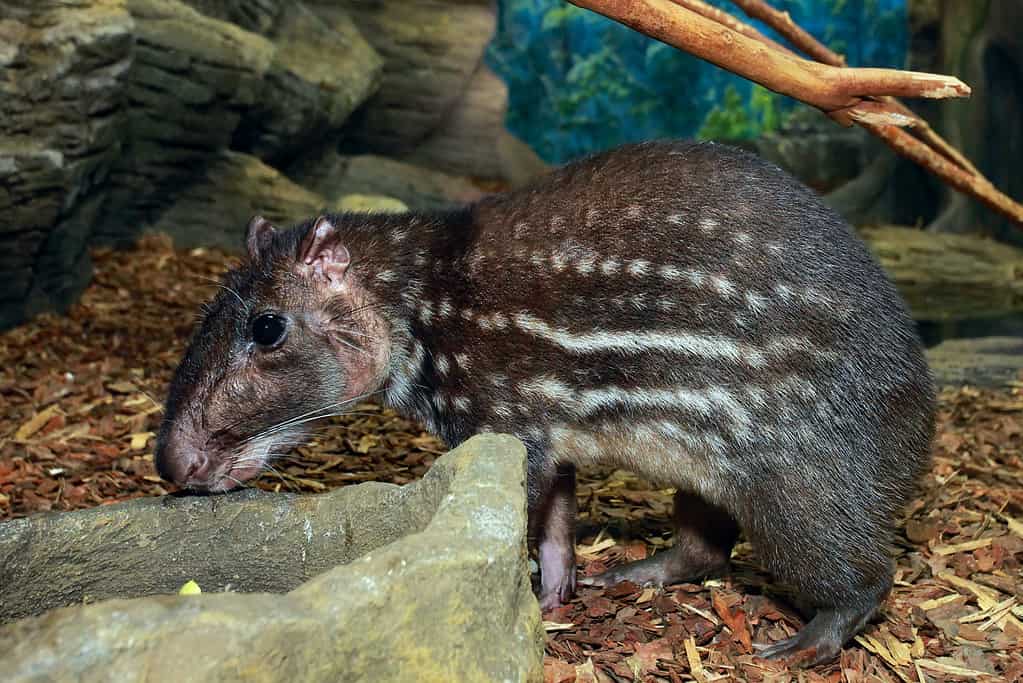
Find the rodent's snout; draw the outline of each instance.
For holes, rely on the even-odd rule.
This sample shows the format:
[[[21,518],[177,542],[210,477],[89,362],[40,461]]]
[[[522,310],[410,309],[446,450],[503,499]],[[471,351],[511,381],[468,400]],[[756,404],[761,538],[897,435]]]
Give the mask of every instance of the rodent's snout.
[[[199,449],[185,447],[181,448],[165,441],[159,445],[154,459],[157,471],[162,478],[179,486],[185,486],[195,488],[204,488],[209,480],[211,465],[209,457]]]

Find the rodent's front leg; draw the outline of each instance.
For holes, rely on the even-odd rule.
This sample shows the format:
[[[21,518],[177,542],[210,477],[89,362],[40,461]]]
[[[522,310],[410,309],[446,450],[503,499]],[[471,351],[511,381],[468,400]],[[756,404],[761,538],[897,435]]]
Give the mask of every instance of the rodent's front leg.
[[[542,494],[538,496],[538,504],[530,509],[530,525],[537,547],[541,581],[539,600],[542,610],[546,611],[559,606],[570,598],[576,587],[575,538],[576,507],[576,473],[573,464],[559,465]]]

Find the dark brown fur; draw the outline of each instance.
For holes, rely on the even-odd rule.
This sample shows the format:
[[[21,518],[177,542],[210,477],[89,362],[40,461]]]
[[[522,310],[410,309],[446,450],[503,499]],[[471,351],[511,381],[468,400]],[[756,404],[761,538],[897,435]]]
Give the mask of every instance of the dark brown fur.
[[[540,553],[545,607],[567,598],[574,587],[574,467],[595,464],[622,466],[676,489],[677,547],[597,580],[677,580],[722,571],[739,527],[754,544],[764,565],[819,613],[793,641],[768,650],[773,656],[809,649],[816,660],[829,658],[870,617],[891,586],[889,543],[894,519],[927,462],[933,427],[933,390],[915,328],[895,290],[850,228],[807,189],[772,165],[721,145],[659,142],[625,147],[564,167],[523,190],[490,197],[455,211],[429,214],[329,216],[282,232],[260,224],[250,229],[250,262],[226,277],[229,289],[215,299],[172,385],[156,463],[178,482],[222,490],[259,469],[232,470],[232,464],[262,465],[251,446],[240,456],[238,444],[284,420],[317,409],[342,410],[347,399],[380,390],[387,402],[420,419],[453,446],[479,431],[512,432],[528,446],[531,525]],[[279,349],[263,352],[250,340],[253,317],[269,309],[291,320],[288,341]],[[270,455],[288,444],[259,436]],[[300,439],[306,428],[296,423],[282,433]]]

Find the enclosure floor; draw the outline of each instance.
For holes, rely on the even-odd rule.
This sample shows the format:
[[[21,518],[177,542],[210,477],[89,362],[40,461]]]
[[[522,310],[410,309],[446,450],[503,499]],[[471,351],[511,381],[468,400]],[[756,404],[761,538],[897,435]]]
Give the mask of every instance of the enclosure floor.
[[[172,489],[154,474],[151,455],[166,384],[188,338],[200,303],[216,290],[212,282],[230,259],[208,251],[175,252],[164,238],[148,237],[133,252],[95,252],[95,281],[67,317],[43,316],[0,337],[0,520],[46,510],[67,510],[168,493]],[[881,614],[833,663],[800,673],[801,680],[862,681],[1022,680],[1023,512],[1023,397],[1017,389],[995,392],[964,389],[942,393],[934,463],[897,539],[897,583]],[[731,576],[718,581],[656,589],[624,585],[609,589],[582,589],[571,603],[544,616],[549,636],[544,670],[548,681],[699,680],[788,681],[798,677],[783,664],[755,659],[750,646],[791,636],[802,622],[757,564],[749,544],[738,545]],[[405,483],[420,477],[443,447],[417,425],[375,405],[363,405],[352,415],[340,418],[257,482],[263,489],[314,492],[368,479]],[[580,573],[588,575],[623,561],[641,558],[669,543],[670,491],[653,489],[627,473],[588,473],[580,479],[581,530],[577,551]]]

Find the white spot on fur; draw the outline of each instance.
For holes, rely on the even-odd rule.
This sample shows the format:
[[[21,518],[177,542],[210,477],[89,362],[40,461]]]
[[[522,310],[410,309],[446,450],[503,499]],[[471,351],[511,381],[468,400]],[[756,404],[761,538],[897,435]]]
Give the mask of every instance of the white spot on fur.
[[[741,247],[745,247],[750,245],[752,241],[752,238],[750,234],[745,232],[739,232],[733,235],[733,239],[736,244]]]
[[[749,311],[754,314],[760,314],[766,311],[769,304],[769,300],[761,294],[755,290],[750,290],[745,293],[744,297]]]
[[[450,362],[447,356],[443,354],[438,354],[435,359],[435,364],[438,371],[441,375],[447,375],[450,369]]]
[[[585,219],[585,223],[587,227],[592,227],[599,219],[600,213],[596,208],[591,208],[587,210]]]
[[[612,258],[608,258],[603,261],[600,266],[600,270],[604,275],[609,276],[617,273],[621,266],[620,262],[616,259]]]
[[[658,300],[657,307],[661,310],[666,312],[670,312],[676,310],[677,304],[673,299],[665,298]]]
[[[493,411],[495,415],[504,419],[512,419],[514,416],[514,412],[509,404],[502,402],[498,402],[493,405]]]
[[[393,271],[389,270],[379,272],[376,276],[376,279],[383,282],[394,282],[397,278],[397,274]]]
[[[710,233],[714,231],[718,228],[719,224],[717,220],[709,217],[703,217],[698,222],[698,226],[701,231],[705,233]]]
[[[643,208],[638,205],[630,205],[626,210],[626,217],[634,220],[639,219],[643,217]]]
[[[471,363],[470,359],[468,355],[464,353],[454,353],[454,359],[456,363],[462,371],[467,371],[471,368]]]
[[[576,261],[574,265],[575,270],[581,274],[586,275],[590,274],[595,268],[596,258],[593,254],[588,254],[583,256]]]
[[[416,254],[413,260],[415,266],[420,267],[425,265],[427,258],[426,252],[421,250],[416,253]]]
[[[666,280],[682,280],[682,271],[674,266],[662,266],[657,269],[658,274]]]
[[[639,259],[640,260],[634,260],[630,262],[627,268],[628,273],[633,276],[636,277],[644,275],[648,272],[651,264],[647,261]]]
[[[507,317],[503,314],[498,312],[491,315],[491,321],[494,327],[498,329],[504,329],[508,326],[509,322]]]
[[[807,287],[803,292],[801,297],[804,302],[810,305],[831,306],[834,304],[829,297],[819,290],[813,287]]]
[[[469,321],[473,319],[474,315],[474,311],[470,308],[466,308],[461,310],[460,315],[464,320]]]
[[[410,308],[414,309],[418,305],[422,292],[422,282],[419,280],[410,280],[405,285],[400,294],[403,303]]]
[[[465,413],[469,412],[471,409],[471,401],[467,397],[463,396],[459,396],[454,398],[453,403],[455,410]]]
[[[530,261],[532,265],[539,268],[543,266],[546,262],[546,258],[543,252],[538,251],[534,251],[531,256]]]
[[[403,229],[393,231],[391,235],[391,239],[392,243],[396,244],[400,243],[405,240],[408,236],[408,231]]]
[[[519,240],[523,239],[529,234],[530,227],[527,223],[523,222],[517,222],[513,228],[513,238]]]
[[[450,297],[444,297],[439,304],[437,312],[439,317],[445,318],[451,315],[453,311],[453,308]]]
[[[565,220],[563,216],[559,215],[554,215],[550,221],[550,233],[559,233],[564,229],[565,225]]]
[[[789,303],[793,297],[794,294],[792,289],[787,285],[783,284],[779,284],[774,287],[774,291],[778,298],[784,302]]]
[[[686,224],[686,217],[682,214],[673,214],[668,217],[667,221],[673,225],[682,226]]]
[[[425,324],[429,324],[433,317],[433,305],[431,301],[422,301],[418,311],[418,318]]]
[[[699,271],[692,269],[688,269],[684,271],[683,275],[688,282],[694,287],[698,287],[702,286],[706,278],[705,274]]]
[[[551,264],[554,271],[560,273],[568,266],[569,260],[568,254],[560,249],[554,249],[551,254]]]
[[[720,295],[725,298],[729,298],[736,294],[736,289],[732,282],[727,278],[723,276],[711,276],[709,279],[711,287]]]
[[[509,380],[507,376],[502,374],[494,374],[489,377],[490,384],[496,387],[503,387],[507,385]]]

